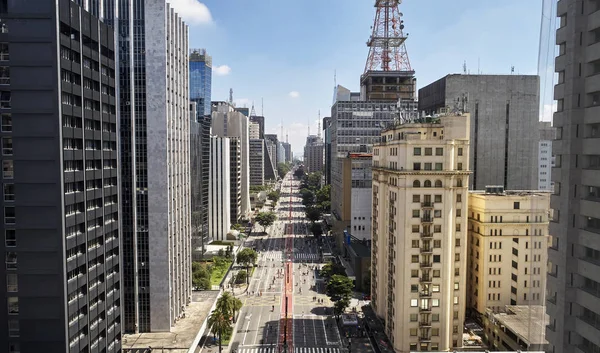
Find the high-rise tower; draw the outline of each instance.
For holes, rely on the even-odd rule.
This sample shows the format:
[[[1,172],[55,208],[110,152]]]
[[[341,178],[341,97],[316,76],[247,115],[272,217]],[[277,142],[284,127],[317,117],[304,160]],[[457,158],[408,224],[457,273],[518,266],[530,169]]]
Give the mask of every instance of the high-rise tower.
[[[415,100],[416,79],[410,63],[405,45],[406,37],[403,32],[404,26],[403,15],[398,8],[403,0],[375,0],[376,13],[372,33],[367,43],[369,50],[364,72],[361,78],[361,100],[394,101],[405,99]]]

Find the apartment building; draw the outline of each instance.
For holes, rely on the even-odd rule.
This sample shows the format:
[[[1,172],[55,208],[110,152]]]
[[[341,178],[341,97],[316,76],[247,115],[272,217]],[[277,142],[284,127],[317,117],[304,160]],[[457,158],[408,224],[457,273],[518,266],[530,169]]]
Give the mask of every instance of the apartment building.
[[[467,304],[474,314],[483,315],[486,309],[501,310],[507,305],[543,305],[546,285],[546,268],[548,244],[548,217],[550,196],[549,192],[527,191],[504,191],[502,186],[490,187],[483,191],[474,191],[469,193],[468,214],[468,270]]]
[[[438,118],[419,119],[382,131],[381,142],[373,146],[373,172],[372,291],[372,304],[376,314],[384,319],[386,333],[393,345],[395,351],[421,351],[434,350],[446,351],[461,346],[465,311],[467,214],[469,167],[469,127],[470,119],[468,114],[449,114]]]
[[[552,122],[557,134],[552,146],[555,163],[552,173],[554,192],[551,198],[551,212],[550,233],[552,241],[548,254],[547,300],[546,305],[550,320],[546,333],[550,346],[547,352],[558,353],[600,352],[600,160],[600,53],[599,49],[600,35],[600,1],[561,0],[555,3],[558,20],[556,38],[558,53],[554,63],[558,80],[553,92],[558,106]]]
[[[250,186],[260,186],[264,185],[265,177],[265,145],[263,139],[250,139],[249,143],[250,153],[249,161],[250,163]]]
[[[552,143],[555,137],[556,133],[555,129],[552,127],[550,122],[539,122],[539,133],[540,135],[538,153],[538,189],[540,190],[553,191],[553,183],[551,179],[551,173],[554,166],[554,158],[552,154]]]
[[[0,223],[4,240],[0,246],[6,260],[0,271],[0,285],[3,305],[0,311],[0,351],[9,353],[120,352],[122,329],[122,291],[120,251],[120,220],[118,178],[117,113],[115,47],[114,30],[77,4],[67,0],[52,1],[35,0],[31,1],[0,1],[0,104],[2,152],[0,157],[3,168],[1,177],[3,218]]]
[[[234,224],[238,223],[242,217],[241,209],[242,197],[242,165],[241,161],[242,157],[241,146],[241,139],[237,137],[229,137],[230,145],[230,161],[229,165],[230,171],[230,215],[231,223]]]
[[[231,173],[230,169],[231,153],[231,143],[230,138],[213,136],[211,138],[211,156],[210,169],[209,192],[209,236],[211,240],[225,240],[231,227],[231,199],[230,195]]]
[[[313,135],[309,135],[306,140],[306,143],[304,149],[304,164],[306,167],[308,173],[323,172],[324,168],[324,146],[322,138],[319,136]]]

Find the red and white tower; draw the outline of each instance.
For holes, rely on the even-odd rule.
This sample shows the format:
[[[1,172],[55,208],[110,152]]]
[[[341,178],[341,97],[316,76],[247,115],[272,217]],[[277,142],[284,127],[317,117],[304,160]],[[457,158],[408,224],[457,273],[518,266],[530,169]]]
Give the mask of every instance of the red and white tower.
[[[375,0],[376,14],[371,36],[367,42],[367,46],[370,48],[364,71],[366,73],[370,71],[412,71],[405,45],[406,37],[403,32],[404,26],[401,13],[399,7],[403,0]]]
[[[401,13],[399,9],[402,0],[375,0],[376,14],[371,36],[367,42],[369,52],[364,72],[361,76],[361,99],[368,101],[407,102],[414,102],[416,98],[416,79],[409,60],[405,45],[406,37],[403,32],[404,26]]]

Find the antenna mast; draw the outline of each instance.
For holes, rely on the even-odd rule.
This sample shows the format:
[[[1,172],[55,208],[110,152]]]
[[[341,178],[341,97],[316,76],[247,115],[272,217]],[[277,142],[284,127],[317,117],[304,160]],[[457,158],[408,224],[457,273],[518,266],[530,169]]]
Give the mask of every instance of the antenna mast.
[[[318,128],[317,135],[320,139],[321,137],[321,125],[320,110],[318,112]]]
[[[256,116],[255,108],[254,106],[254,102],[252,102],[251,113],[250,111],[250,116]]]
[[[264,100],[265,99],[261,98],[261,116],[265,117],[264,116]]]
[[[230,88],[229,95],[229,102],[232,106],[233,104],[233,90],[234,89]]]
[[[370,48],[364,72],[373,71],[412,71],[405,45],[406,37],[403,32],[404,26],[402,18],[403,14],[398,10],[402,0],[375,0],[376,14],[371,36],[366,44]]]

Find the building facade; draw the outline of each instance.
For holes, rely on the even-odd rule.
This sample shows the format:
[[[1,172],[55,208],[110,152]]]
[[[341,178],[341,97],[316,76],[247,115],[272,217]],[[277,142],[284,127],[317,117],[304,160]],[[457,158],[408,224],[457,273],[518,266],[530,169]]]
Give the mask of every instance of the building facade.
[[[235,110],[233,106],[226,102],[212,102],[212,131],[213,135],[223,137],[236,137],[240,139],[241,161],[241,202],[240,206],[242,219],[247,219],[251,212],[250,195],[249,197],[250,177],[249,148],[249,118],[243,114]]]
[[[250,146],[250,186],[260,186],[264,185],[264,181],[265,179],[264,175],[265,171],[264,163],[265,157],[264,144],[264,140],[260,139],[250,139],[249,148]]]
[[[344,189],[342,203],[343,207],[342,218],[348,220],[347,228],[354,237],[360,240],[371,240],[372,208],[372,154],[364,153],[349,153],[347,157],[343,161],[343,181]]]
[[[557,100],[557,110],[552,120],[557,134],[552,146],[555,163],[552,174],[554,190],[551,200],[551,210],[550,233],[552,240],[548,253],[549,268],[547,282],[547,313],[551,316],[546,335],[550,345],[547,351],[557,353],[600,352],[600,327],[597,323],[600,319],[600,236],[600,109],[600,81],[598,61],[598,34],[600,30],[600,3],[596,1],[583,2],[572,0],[564,0],[556,3],[556,11],[559,19],[556,34],[558,54],[555,60],[555,68],[558,78],[553,97]]]
[[[310,135],[306,138],[306,143],[304,149],[304,164],[307,169],[307,173],[323,172],[324,168],[324,146],[322,138],[320,136]]]
[[[1,3],[0,58],[2,68],[0,92],[0,105],[3,173],[2,180],[4,217],[1,225],[5,240],[2,244],[5,261],[0,278],[4,304],[0,312],[0,351],[13,353],[93,351],[120,352],[122,328],[121,304],[120,221],[118,181],[118,155],[115,38],[114,30],[75,3],[67,0],[52,1],[38,0],[27,2],[14,1]]]
[[[260,137],[260,125],[257,123],[253,122],[249,122],[249,139],[259,139]]]
[[[191,49],[189,55],[189,78],[190,100],[197,103],[198,116],[211,116],[211,95],[212,73],[212,57],[206,53],[206,49]]]
[[[230,145],[230,161],[229,165],[230,171],[230,218],[231,224],[237,224],[241,219],[242,215],[241,211],[242,197],[242,166],[241,161],[242,157],[241,144],[241,139],[237,137],[229,137]]]
[[[526,191],[504,191],[502,187],[488,187],[486,191],[469,192],[468,231],[467,306],[481,317],[488,308],[497,311],[501,310],[507,305],[544,305],[545,300],[547,251],[548,247],[548,217],[550,196],[549,192]]]
[[[469,115],[447,115],[440,118],[398,125],[381,133],[381,142],[373,147],[373,210],[371,303],[376,314],[384,319],[386,334],[390,339],[395,351],[449,351],[462,345],[463,324],[465,315],[467,215],[469,164]]]
[[[536,162],[538,154],[537,138],[530,138],[538,135],[539,105],[539,75],[470,75],[454,74],[445,76],[439,80],[419,89],[419,110],[431,115],[447,108],[471,112],[471,138],[470,164],[473,171],[469,186],[473,190],[482,190],[489,185],[503,185],[506,190],[535,190],[537,186],[537,166]]]
[[[210,170],[209,193],[209,236],[211,240],[225,240],[231,228],[231,198],[230,194],[231,186],[231,173],[230,169],[231,155],[231,142],[229,138],[223,137],[211,136],[211,157]]]
[[[551,178],[552,167],[554,167],[554,158],[552,154],[552,142],[554,139],[556,133],[550,122],[539,122],[539,131],[540,135],[538,151],[538,190],[553,191],[553,184]]]
[[[284,151],[285,159],[285,163],[291,163],[292,161],[292,157],[291,144],[287,142],[282,142],[282,147]]]

